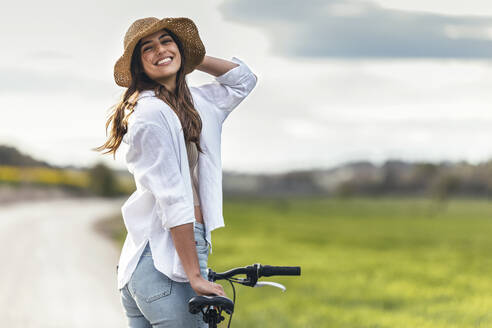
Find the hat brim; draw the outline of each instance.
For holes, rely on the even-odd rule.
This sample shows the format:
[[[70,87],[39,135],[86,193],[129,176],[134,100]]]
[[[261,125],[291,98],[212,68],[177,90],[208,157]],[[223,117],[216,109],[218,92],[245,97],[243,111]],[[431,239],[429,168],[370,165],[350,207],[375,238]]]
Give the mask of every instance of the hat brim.
[[[129,87],[132,79],[130,68],[133,52],[139,40],[142,38],[165,28],[171,30],[179,39],[183,45],[183,50],[186,61],[184,69],[184,74],[191,73],[203,60],[205,53],[205,48],[199,36],[198,29],[191,19],[184,17],[178,18],[164,18],[138,32],[126,46],[123,54],[117,61],[114,67],[114,78],[117,85],[124,87]]]

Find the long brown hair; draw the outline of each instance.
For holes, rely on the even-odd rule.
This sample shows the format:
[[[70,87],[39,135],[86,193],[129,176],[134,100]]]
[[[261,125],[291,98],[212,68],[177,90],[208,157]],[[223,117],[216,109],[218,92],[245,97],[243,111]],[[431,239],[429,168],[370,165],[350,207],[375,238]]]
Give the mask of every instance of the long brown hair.
[[[198,112],[195,108],[191,94],[185,79],[185,75],[183,71],[186,59],[183,54],[183,46],[180,40],[172,31],[165,29],[173,39],[177,45],[181,56],[181,66],[177,73],[176,82],[176,88],[174,93],[168,91],[164,86],[149,78],[142,67],[141,58],[141,39],[137,44],[132,55],[131,65],[130,70],[131,70],[132,80],[130,85],[124,93],[118,103],[111,107],[112,110],[106,123],[106,135],[110,126],[110,134],[106,142],[102,145],[91,150],[98,151],[103,151],[107,149],[103,154],[112,153],[114,158],[117,151],[128,128],[128,118],[132,114],[137,103],[139,92],[146,90],[154,90],[157,97],[167,103],[179,117],[183,130],[186,142],[193,142],[196,144],[198,151],[203,152],[200,146],[200,134],[202,127],[202,122]]]

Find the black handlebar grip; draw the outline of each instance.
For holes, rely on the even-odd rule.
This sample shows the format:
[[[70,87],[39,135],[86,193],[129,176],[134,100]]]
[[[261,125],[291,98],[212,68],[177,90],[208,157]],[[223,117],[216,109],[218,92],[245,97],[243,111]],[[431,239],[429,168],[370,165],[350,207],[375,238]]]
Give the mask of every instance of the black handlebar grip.
[[[301,274],[301,268],[297,266],[298,267],[292,267],[274,266],[264,265],[266,266],[261,266],[259,272],[259,276],[264,276],[264,277],[281,275],[284,276],[297,276]]]

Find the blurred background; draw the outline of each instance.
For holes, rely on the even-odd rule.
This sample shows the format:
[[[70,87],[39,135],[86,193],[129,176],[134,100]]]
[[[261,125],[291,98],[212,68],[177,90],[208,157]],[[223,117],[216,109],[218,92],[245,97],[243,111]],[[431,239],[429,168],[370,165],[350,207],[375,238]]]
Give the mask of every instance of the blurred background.
[[[126,232],[119,209],[136,187],[124,164],[124,143],[114,158],[90,150],[106,141],[104,125],[111,106],[116,103],[124,90],[113,82],[113,65],[123,51],[123,35],[134,20],[144,17],[189,17],[196,23],[208,55],[228,59],[239,57],[259,77],[255,89],[226,120],[222,133],[224,212],[227,227],[214,232],[214,251],[208,262],[217,272],[258,262],[273,265],[301,265],[302,277],[275,279],[288,287],[285,294],[273,290],[240,288],[233,327],[492,327],[492,242],[490,238],[492,210],[492,110],[492,4],[484,0],[455,1],[435,0],[283,0],[230,0],[162,2],[96,1],[75,2],[55,1],[2,4],[0,33],[4,50],[0,54],[0,103],[3,108],[0,123],[0,261],[6,265],[0,272],[0,313],[10,327],[122,327],[126,323],[116,287],[115,267]],[[214,82],[214,78],[197,70],[186,77],[190,86]]]

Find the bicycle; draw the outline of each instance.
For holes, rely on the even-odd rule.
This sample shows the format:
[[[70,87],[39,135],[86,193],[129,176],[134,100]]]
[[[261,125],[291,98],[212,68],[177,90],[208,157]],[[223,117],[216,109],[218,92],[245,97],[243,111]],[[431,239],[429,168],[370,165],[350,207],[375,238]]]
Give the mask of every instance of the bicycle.
[[[189,312],[195,314],[202,313],[204,322],[208,323],[209,328],[217,328],[217,324],[224,320],[222,312],[228,313],[229,318],[228,328],[230,327],[236,296],[235,288],[233,283],[236,283],[251,287],[273,286],[281,289],[285,291],[286,287],[279,283],[266,281],[258,281],[259,278],[273,276],[299,276],[301,272],[301,267],[286,267],[263,265],[258,263],[248,266],[235,268],[222,273],[216,273],[208,267],[208,280],[212,282],[219,280],[226,280],[230,283],[233,290],[233,300],[222,296],[196,296],[189,300]],[[233,276],[245,274],[247,278],[237,278]]]

